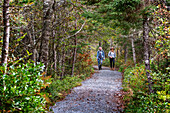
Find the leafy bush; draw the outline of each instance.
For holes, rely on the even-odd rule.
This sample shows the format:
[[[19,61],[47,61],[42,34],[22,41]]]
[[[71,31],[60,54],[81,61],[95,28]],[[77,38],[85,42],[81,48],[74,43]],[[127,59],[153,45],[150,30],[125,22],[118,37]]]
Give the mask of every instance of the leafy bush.
[[[147,86],[147,78],[145,73],[145,69],[144,65],[142,65],[138,67],[138,66],[132,68],[130,67],[125,69],[124,76],[124,78],[123,83],[129,87],[135,92],[145,92],[149,89],[145,86]]]
[[[40,63],[36,65],[33,62],[29,61],[28,63],[24,64],[19,64],[16,66],[9,66],[6,74],[3,74],[4,70],[4,67],[0,67],[1,72],[0,73],[0,110],[6,112],[8,111],[13,112],[33,112],[31,111],[38,112],[45,112],[44,108],[45,106],[46,101],[45,100],[40,92],[40,90],[43,86],[43,82],[40,77],[42,76],[41,73],[43,69],[44,65]]]
[[[105,58],[105,61],[103,61],[103,66],[110,66],[110,62],[109,58]]]
[[[126,113],[168,113],[168,102],[161,102],[163,101],[158,98],[158,95],[154,94],[150,94],[150,95],[144,93],[142,94],[141,94],[138,93],[134,95],[130,102],[125,110]]]
[[[81,83],[79,83],[83,80],[81,79],[77,76],[73,76],[73,77],[68,76],[62,79],[63,80],[57,79],[59,80],[53,80],[52,84],[48,85],[50,86],[46,88],[46,91],[51,95],[49,96],[51,101],[54,102],[55,102],[60,99],[64,98],[64,96],[70,92],[70,88],[71,89],[74,87],[81,85]]]
[[[122,65],[119,66],[119,70],[120,72],[124,72],[126,68],[132,68],[134,64],[133,65],[132,61],[127,61],[127,63],[123,64],[123,63],[122,61]]]
[[[75,75],[83,75],[81,74],[86,75],[90,75],[91,74],[93,70],[92,71],[93,67],[92,69],[93,62],[91,58],[90,54],[86,53],[82,54],[79,54],[77,60],[76,64],[75,65],[76,69],[75,67]]]
[[[157,73],[155,72],[150,74],[153,78],[153,88],[155,92],[156,93],[150,94],[149,93],[147,78],[145,72],[145,67],[144,65],[140,65],[140,66],[133,67],[129,67],[125,69],[124,74],[123,86],[124,88],[128,88],[129,90],[126,91],[130,91],[130,89],[132,93],[131,95],[127,95],[124,97],[127,99],[129,99],[129,101],[125,110],[125,112],[132,113],[154,113],[156,112],[161,113],[166,112],[168,113],[169,106],[168,104],[169,96],[168,92],[169,90],[169,86],[168,81],[170,81],[168,78],[168,74],[162,74],[161,72]],[[126,97],[127,96],[131,96],[130,99]]]

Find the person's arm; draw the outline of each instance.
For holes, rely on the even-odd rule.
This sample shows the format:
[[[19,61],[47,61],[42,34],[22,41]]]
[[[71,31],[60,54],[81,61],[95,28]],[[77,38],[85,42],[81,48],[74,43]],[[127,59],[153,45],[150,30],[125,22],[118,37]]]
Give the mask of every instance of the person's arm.
[[[103,57],[104,55],[103,59],[105,59],[105,54],[103,50]]]
[[[98,60],[98,56],[99,54],[97,50],[97,52],[97,58]]]
[[[108,57],[110,57],[110,50],[108,53]]]
[[[110,50],[108,54],[109,58],[111,58]]]

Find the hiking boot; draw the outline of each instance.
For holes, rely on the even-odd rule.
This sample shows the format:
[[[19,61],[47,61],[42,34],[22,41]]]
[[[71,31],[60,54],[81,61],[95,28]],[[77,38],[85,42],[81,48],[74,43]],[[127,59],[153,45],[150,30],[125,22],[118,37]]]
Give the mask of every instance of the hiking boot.
[[[115,68],[111,69],[114,70],[114,69]]]

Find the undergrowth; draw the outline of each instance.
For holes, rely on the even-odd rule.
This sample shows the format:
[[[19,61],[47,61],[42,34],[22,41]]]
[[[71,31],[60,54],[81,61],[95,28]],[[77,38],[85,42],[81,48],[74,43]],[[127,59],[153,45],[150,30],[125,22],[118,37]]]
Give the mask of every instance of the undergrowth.
[[[149,91],[148,86],[147,77],[145,73],[145,66],[141,64],[140,64],[135,67],[129,63],[130,64],[125,64],[120,67],[119,71],[123,72],[124,79],[123,80],[123,85],[124,89],[122,89],[126,92],[128,92],[128,94],[124,96],[124,100],[126,104],[126,108],[125,108],[124,112],[129,113],[169,113],[169,109],[170,109],[169,105],[170,105],[169,101],[170,97],[170,91],[169,93],[170,88],[169,81],[170,81],[168,72],[169,68],[166,68],[167,72],[168,73],[162,73],[161,71],[155,72],[151,72],[152,79],[153,84],[152,84],[154,92],[155,93],[150,94]]]

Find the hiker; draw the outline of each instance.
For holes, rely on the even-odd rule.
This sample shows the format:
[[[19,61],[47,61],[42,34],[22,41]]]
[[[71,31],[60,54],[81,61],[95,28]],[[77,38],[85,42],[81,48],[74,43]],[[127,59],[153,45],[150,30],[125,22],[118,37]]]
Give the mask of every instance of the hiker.
[[[116,57],[116,54],[114,50],[114,47],[111,47],[109,52],[108,55],[110,59],[110,66],[111,70],[114,70],[115,61]]]
[[[104,59],[105,61],[105,54],[103,50],[102,51],[102,47],[99,47],[99,50],[97,51],[97,55],[98,67],[100,71],[102,68],[102,63]]]

